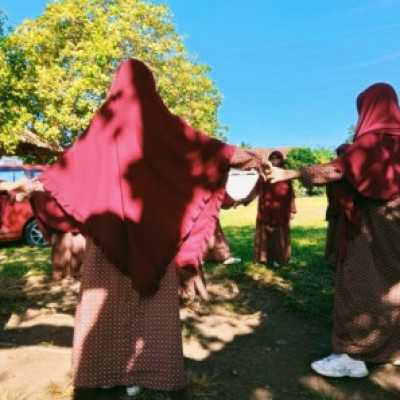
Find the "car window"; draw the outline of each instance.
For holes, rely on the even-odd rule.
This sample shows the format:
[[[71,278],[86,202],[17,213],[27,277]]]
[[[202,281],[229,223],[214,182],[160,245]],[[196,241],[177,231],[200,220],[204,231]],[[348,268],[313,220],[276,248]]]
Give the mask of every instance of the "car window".
[[[0,180],[2,180],[14,182],[21,178],[26,177],[25,173],[23,170],[19,170],[1,169],[0,167]]]
[[[30,178],[33,178],[37,176],[43,172],[42,170],[30,170],[29,172],[27,171]]]

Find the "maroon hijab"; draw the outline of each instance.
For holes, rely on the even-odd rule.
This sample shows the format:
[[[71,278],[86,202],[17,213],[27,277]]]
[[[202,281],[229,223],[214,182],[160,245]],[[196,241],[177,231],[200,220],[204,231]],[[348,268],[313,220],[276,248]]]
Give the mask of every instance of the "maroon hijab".
[[[149,68],[141,61],[130,59],[121,64],[117,71],[107,99],[95,115],[86,131],[61,158],[58,162],[40,176],[40,180],[62,208],[82,225],[82,231],[93,239],[124,274],[130,276],[134,287],[143,294],[153,294],[168,265],[173,259],[178,267],[190,266],[197,268],[202,251],[213,231],[223,197],[229,162],[236,148],[195,130],[181,119],[171,114],[156,91],[155,80]]]
[[[387,200],[400,195],[400,112],[397,95],[393,88],[385,83],[378,83],[369,87],[357,97],[357,107],[359,115],[353,143],[344,154],[334,161],[334,165],[343,172],[346,179],[361,195],[371,198]]]
[[[345,153],[332,162],[336,168],[343,172],[346,184],[342,184],[338,190],[339,200],[344,210],[347,223],[344,224],[341,238],[339,259],[343,262],[346,252],[346,241],[359,233],[361,225],[361,215],[360,208],[363,197],[381,200],[388,200],[400,196],[400,112],[397,95],[393,88],[385,83],[378,83],[369,87],[357,97],[357,108],[359,116],[357,124],[353,143],[346,149]]]
[[[286,225],[290,219],[292,208],[292,200],[294,197],[294,193],[291,181],[284,181],[273,184],[260,178],[257,184],[257,189],[259,198],[258,203],[257,221],[265,224],[276,225]],[[271,152],[268,159],[271,160],[271,158],[275,156],[279,159],[279,163],[278,167],[285,168],[285,163],[283,155],[280,151],[275,150]]]

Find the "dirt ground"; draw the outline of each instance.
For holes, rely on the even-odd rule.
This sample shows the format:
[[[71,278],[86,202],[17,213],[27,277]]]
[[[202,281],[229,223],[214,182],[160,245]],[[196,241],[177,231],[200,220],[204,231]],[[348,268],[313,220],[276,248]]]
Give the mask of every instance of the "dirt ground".
[[[269,286],[252,281],[241,282],[222,281],[213,283],[208,287],[212,296],[209,302],[190,301],[182,306],[184,349],[193,389],[171,395],[171,398],[207,400],[385,400],[400,399],[400,368],[389,365],[370,365],[370,376],[360,379],[330,379],[319,377],[310,371],[310,362],[329,353],[330,345],[330,328],[328,324],[288,309],[285,305],[285,296]],[[70,381],[69,373],[74,311],[79,283],[52,283],[33,278],[26,286],[1,287],[0,296],[0,400],[86,399],[121,399],[122,388],[86,391],[73,391]],[[146,393],[143,398],[157,400],[165,397]]]

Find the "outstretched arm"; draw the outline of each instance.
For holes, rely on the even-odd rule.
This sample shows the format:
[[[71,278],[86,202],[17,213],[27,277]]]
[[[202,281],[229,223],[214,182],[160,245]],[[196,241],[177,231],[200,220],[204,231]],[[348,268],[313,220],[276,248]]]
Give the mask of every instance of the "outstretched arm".
[[[283,169],[276,167],[271,167],[269,171],[267,171],[267,178],[272,183],[293,179],[301,179],[304,186],[308,187],[316,185],[322,185],[339,180],[343,178],[343,173],[332,164],[328,162],[328,164],[317,165],[294,170],[287,169]]]
[[[243,170],[256,169],[264,179],[266,173],[270,168],[271,164],[268,160],[268,156],[269,152],[264,149],[260,149],[248,150],[238,147],[235,152],[231,160],[230,166],[237,169]]]
[[[282,169],[284,168],[275,167],[271,167],[269,171],[267,173],[267,178],[271,183],[275,183],[288,180],[301,178],[301,174],[300,170]]]
[[[20,190],[21,187],[25,185],[25,183],[29,180],[26,178],[22,178],[15,182],[11,182],[5,181],[0,182],[0,191],[16,191]]]
[[[22,178],[15,182],[0,182],[0,190],[12,192],[15,194],[15,201],[20,202],[30,198],[31,194],[36,191],[42,192],[46,190],[43,185],[37,178],[30,179]]]

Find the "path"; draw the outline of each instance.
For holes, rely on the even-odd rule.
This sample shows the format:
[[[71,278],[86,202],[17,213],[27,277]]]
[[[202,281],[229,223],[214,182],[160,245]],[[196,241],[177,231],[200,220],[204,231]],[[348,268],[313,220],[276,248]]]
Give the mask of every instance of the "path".
[[[400,399],[400,368],[389,365],[372,366],[370,376],[362,379],[326,379],[317,376],[310,371],[309,364],[313,360],[326,355],[329,351],[330,329],[328,325],[288,310],[284,305],[284,297],[272,289],[259,283],[243,282],[238,285],[228,281],[211,285],[212,299],[210,303],[193,302],[182,310],[184,325],[185,351],[188,367],[197,383],[197,395],[176,394],[178,399],[219,400],[388,400]],[[0,332],[0,398],[6,400],[72,399],[69,371],[73,319],[71,309],[64,312],[53,302],[53,308],[28,308],[23,319],[11,315],[9,309],[0,307],[0,320],[6,329]],[[104,392],[87,392],[75,394],[74,398],[95,399],[119,399],[120,388]],[[21,299],[15,302],[14,308],[20,309],[23,304]],[[199,390],[203,378],[204,391]],[[148,394],[145,399],[155,398]],[[76,295],[75,288],[71,296]]]

